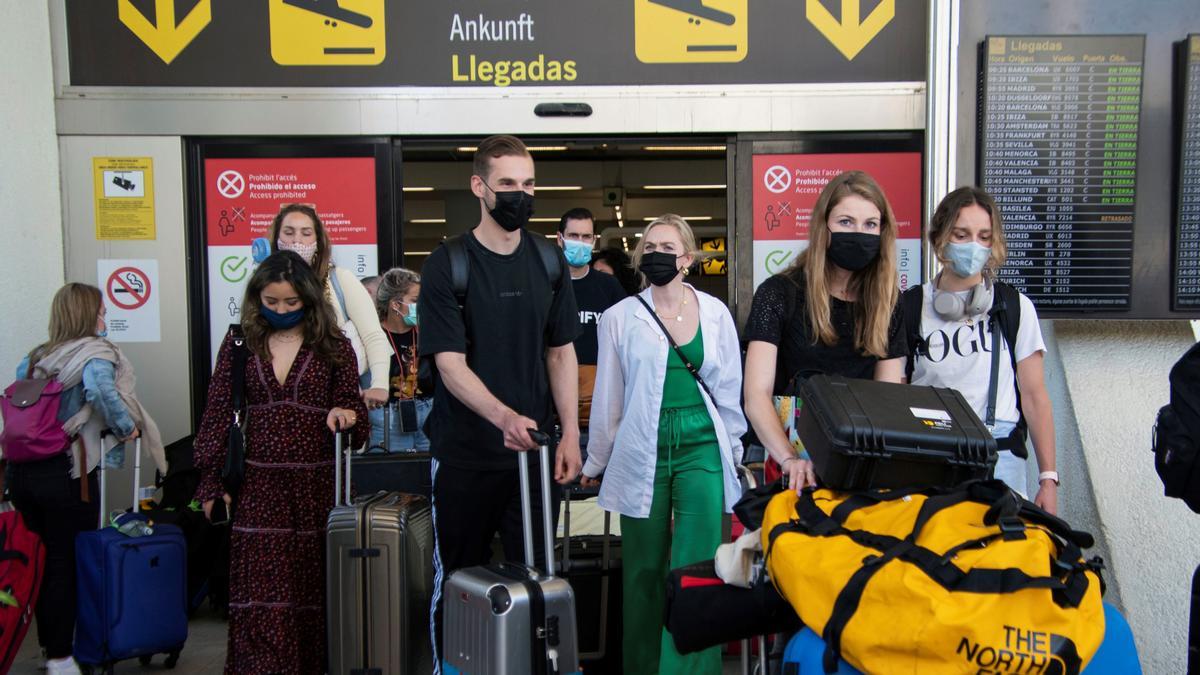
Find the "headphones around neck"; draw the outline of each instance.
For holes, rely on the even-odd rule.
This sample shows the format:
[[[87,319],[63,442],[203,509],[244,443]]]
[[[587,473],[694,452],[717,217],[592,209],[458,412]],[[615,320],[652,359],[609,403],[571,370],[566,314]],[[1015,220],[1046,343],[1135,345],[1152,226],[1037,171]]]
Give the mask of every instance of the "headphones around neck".
[[[974,286],[970,291],[965,301],[956,292],[943,291],[938,288],[940,274],[935,279],[933,289],[933,306],[935,313],[945,320],[955,321],[982,315],[988,311],[992,305],[994,293],[992,282],[985,276],[983,283]]]

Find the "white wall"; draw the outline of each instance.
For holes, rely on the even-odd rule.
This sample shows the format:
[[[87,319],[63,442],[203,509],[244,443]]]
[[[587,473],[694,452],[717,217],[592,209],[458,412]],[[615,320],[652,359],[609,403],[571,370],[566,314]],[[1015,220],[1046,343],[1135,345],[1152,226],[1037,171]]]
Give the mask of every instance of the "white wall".
[[[1150,453],[1151,430],[1159,407],[1168,402],[1168,369],[1194,341],[1188,322],[1055,321],[1048,335],[1049,363],[1057,358],[1063,372],[1061,389],[1052,385],[1063,480],[1063,513],[1073,524],[1095,532],[1107,542],[1108,580],[1120,588],[1120,601],[1134,631],[1145,673],[1185,673],[1191,575],[1200,560],[1200,518],[1178,500],[1165,498]],[[1092,494],[1099,531],[1080,511]]]
[[[0,197],[0,249],[5,253],[0,268],[0,284],[8,291],[0,294],[0,317],[4,317],[0,338],[0,380],[6,385],[22,355],[45,338],[50,300],[64,278],[58,162],[48,9],[46,2],[6,2],[4,21],[0,21],[0,45],[4,45],[4,60],[0,70]]]

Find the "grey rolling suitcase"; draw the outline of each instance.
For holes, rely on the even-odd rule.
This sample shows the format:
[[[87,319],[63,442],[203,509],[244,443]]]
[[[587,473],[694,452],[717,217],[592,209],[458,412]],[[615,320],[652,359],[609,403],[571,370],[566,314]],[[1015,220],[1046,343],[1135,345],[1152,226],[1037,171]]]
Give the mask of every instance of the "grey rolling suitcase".
[[[422,496],[383,491],[351,502],[350,480],[353,450],[343,451],[342,434],[336,435],[335,507],[329,515],[327,531],[327,623],[329,671],[332,675],[381,675],[429,673],[434,669],[428,631],[428,614],[433,585],[433,525],[430,503]],[[344,481],[342,467],[343,455],[345,463]]]
[[[525,565],[508,562],[458,570],[446,581],[443,615],[443,672],[465,675],[566,675],[580,672],[574,598],[571,587],[565,579],[554,576],[553,535],[549,510],[543,508],[543,525],[548,569],[544,575],[535,568],[528,469],[523,452],[518,457],[524,533]],[[542,504],[549,504],[549,437],[530,431],[539,446]]]

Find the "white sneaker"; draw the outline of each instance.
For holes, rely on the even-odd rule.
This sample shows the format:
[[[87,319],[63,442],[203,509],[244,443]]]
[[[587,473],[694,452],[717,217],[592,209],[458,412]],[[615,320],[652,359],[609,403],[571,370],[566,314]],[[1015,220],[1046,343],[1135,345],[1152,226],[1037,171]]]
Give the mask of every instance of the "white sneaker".
[[[71,657],[67,657],[60,659],[46,660],[46,671],[48,675],[81,675],[81,672],[75,660]]]

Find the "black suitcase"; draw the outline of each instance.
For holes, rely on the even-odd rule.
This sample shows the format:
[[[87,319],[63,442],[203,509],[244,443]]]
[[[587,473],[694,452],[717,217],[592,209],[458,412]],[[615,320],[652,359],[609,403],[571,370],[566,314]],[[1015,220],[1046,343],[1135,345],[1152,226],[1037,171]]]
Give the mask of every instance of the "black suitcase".
[[[839,490],[884,488],[952,486],[967,480],[987,477],[996,461],[997,447],[992,435],[959,392],[953,389],[888,383],[821,374],[809,378],[800,390],[801,406],[797,430],[823,486]]]
[[[611,534],[611,512],[604,511],[604,533],[599,535],[573,535],[571,528],[571,502],[595,497],[599,490],[581,487],[577,482],[564,488],[563,513],[563,538],[554,544],[557,567],[570,584],[575,595],[577,628],[579,639],[579,659],[585,672],[595,675],[619,674],[622,670],[621,634],[623,601],[621,537]]]

